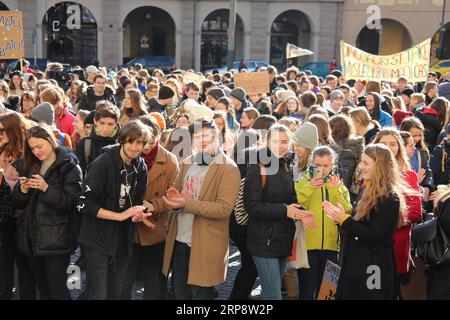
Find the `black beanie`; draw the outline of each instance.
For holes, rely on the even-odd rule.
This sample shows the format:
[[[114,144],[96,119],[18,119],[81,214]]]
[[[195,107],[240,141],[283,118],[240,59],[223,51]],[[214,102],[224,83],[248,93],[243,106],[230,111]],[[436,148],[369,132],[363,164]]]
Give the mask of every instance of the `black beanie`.
[[[96,111],[94,110],[90,112],[86,117],[84,121],[84,125],[92,124],[93,126],[94,122],[94,119]]]
[[[171,98],[176,94],[174,92],[170,87],[166,86],[161,86],[159,90],[159,92],[158,99],[163,100]]]

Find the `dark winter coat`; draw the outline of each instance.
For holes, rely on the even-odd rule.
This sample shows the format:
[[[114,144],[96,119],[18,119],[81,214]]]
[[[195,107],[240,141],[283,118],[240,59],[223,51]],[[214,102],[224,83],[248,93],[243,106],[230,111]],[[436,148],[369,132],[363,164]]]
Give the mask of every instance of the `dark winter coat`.
[[[76,247],[76,239],[79,228],[79,221],[76,206],[78,197],[81,191],[82,183],[82,174],[75,155],[67,149],[63,148],[56,148],[57,159],[48,169],[43,177],[48,185],[46,192],[31,188],[26,194],[21,192],[20,183],[17,183],[12,194],[13,205],[18,209],[24,209],[24,213],[18,218],[17,227],[17,245],[22,254],[29,256],[46,256],[71,254]],[[22,171],[21,158],[17,164],[18,171],[22,175],[26,175]]]
[[[421,121],[425,128],[424,135],[424,139],[427,146],[430,152],[432,151],[438,142],[437,140],[442,128],[437,112],[434,109],[425,107],[426,108],[419,108],[414,111],[414,115]]]
[[[431,155],[430,166],[435,184],[438,185],[442,184],[446,185],[450,183],[450,142],[446,137],[440,144],[435,147]]]
[[[428,268],[427,273],[427,298],[430,300],[450,300],[450,264],[443,265],[439,265]],[[437,219],[439,224],[448,237],[450,237],[450,198],[448,198],[443,204],[440,212]]]
[[[78,107],[78,110],[86,110],[91,111],[95,110],[97,101],[106,100],[114,104],[115,104],[115,102],[114,93],[112,89],[108,87],[106,87],[103,95],[101,96],[96,96],[94,92],[94,88],[95,87],[91,86],[87,88],[86,95],[83,95],[80,100]]]
[[[267,171],[266,180],[266,185],[262,189],[261,167],[257,164],[250,164],[247,169],[244,188],[244,202],[245,208],[249,216],[247,240],[247,248],[252,255],[260,257],[269,258],[289,257],[292,253],[292,249],[295,230],[295,224],[293,219],[287,217],[287,206],[297,201],[292,175],[289,169],[291,164],[285,159],[277,159],[273,157],[274,161],[279,161],[279,168],[276,172],[270,172],[270,165],[265,166]],[[264,148],[259,151],[271,155],[270,150]]]
[[[79,202],[79,210],[83,215],[80,233],[78,241],[86,246],[109,256],[115,256],[118,247],[119,229],[123,227],[126,232],[129,241],[123,245],[128,246],[128,253],[131,253],[135,237],[135,228],[131,219],[121,222],[97,218],[98,211],[102,208],[108,210],[119,213],[124,211],[119,205],[122,177],[124,169],[123,163],[120,153],[120,145],[112,145],[104,148],[104,152],[91,163],[88,170],[83,189]],[[134,175],[133,181],[129,181],[131,188],[130,194],[133,206],[138,205],[142,205],[147,185],[147,169],[143,159],[139,157],[132,162],[132,165],[138,173]]]
[[[115,144],[119,130],[117,128],[115,135],[111,137],[102,137],[96,134],[94,128],[90,135],[81,139],[77,144],[75,149],[75,153],[79,160],[82,171],[86,174],[86,169],[89,163],[96,159],[103,151],[102,149],[107,146]],[[85,151],[85,145],[87,140],[91,140],[90,154],[86,158]]]
[[[342,259],[342,264],[336,294],[336,299],[351,300],[367,300],[394,299],[394,280],[395,268],[393,244],[393,237],[394,231],[397,225],[399,214],[399,200],[395,195],[379,200],[375,208],[371,210],[370,217],[370,221],[357,221],[351,217],[342,223],[343,248],[341,249]],[[380,289],[369,289],[367,283],[375,283],[369,279],[372,275],[377,276],[370,268],[372,266],[379,267],[379,281]]]

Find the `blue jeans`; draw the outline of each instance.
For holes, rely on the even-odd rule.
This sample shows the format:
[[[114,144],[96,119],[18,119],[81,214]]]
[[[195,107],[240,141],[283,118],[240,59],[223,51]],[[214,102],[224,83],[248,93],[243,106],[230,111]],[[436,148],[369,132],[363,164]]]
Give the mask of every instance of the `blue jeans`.
[[[194,285],[189,285],[188,283],[189,265],[191,249],[187,244],[176,241],[174,246],[174,250],[172,260],[172,273],[175,296],[176,300],[213,300],[213,291],[214,287],[202,287]]]
[[[282,279],[285,269],[287,261],[287,258],[265,258],[261,257],[253,256],[254,261],[260,278],[262,291],[261,295],[263,300],[282,300],[281,285]]]
[[[309,269],[302,269],[304,268],[297,269],[298,274],[299,286],[299,300],[316,300],[319,293],[327,260],[329,260],[334,263],[337,263],[337,252],[328,250],[308,250],[308,260],[310,267]]]

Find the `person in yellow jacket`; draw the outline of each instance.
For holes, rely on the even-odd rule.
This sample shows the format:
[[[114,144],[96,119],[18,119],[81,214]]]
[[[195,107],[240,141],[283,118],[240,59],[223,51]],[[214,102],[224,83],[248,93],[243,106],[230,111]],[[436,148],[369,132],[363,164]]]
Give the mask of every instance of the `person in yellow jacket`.
[[[337,257],[339,249],[339,231],[337,225],[330,219],[325,214],[323,210],[323,202],[328,201],[336,206],[339,202],[347,213],[351,213],[352,209],[349,192],[338,175],[333,173],[333,167],[335,166],[336,156],[333,150],[327,146],[319,146],[314,150],[312,158],[312,164],[305,176],[296,182],[295,187],[298,203],[303,206],[306,210],[313,212],[318,225],[315,229],[306,231],[306,243],[308,254],[309,269],[298,269],[299,287],[299,298],[302,300],[315,300],[319,292],[327,259],[337,264]]]

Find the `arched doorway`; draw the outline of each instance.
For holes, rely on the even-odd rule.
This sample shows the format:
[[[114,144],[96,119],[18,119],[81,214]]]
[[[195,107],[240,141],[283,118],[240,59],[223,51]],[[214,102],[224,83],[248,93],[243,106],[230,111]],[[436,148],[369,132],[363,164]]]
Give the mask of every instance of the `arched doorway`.
[[[202,23],[201,30],[201,70],[219,67],[226,65],[227,61],[228,41],[229,11],[228,9],[219,9],[209,14]],[[243,35],[244,29],[242,20],[237,14],[236,18],[235,37],[235,60],[243,59]]]
[[[53,61],[75,65],[86,66],[93,63],[97,58],[97,23],[92,13],[85,7],[80,4],[73,2],[61,2],[48,9],[43,19],[44,49],[44,54],[49,61]]]
[[[135,9],[128,14],[125,19],[123,25],[123,51],[124,63],[138,56],[169,56],[175,59],[175,23],[170,14],[160,8],[149,6],[143,6]]]
[[[0,1],[0,11],[9,11],[9,9],[4,3]]]
[[[369,29],[366,25],[358,34],[356,41],[356,46],[362,50],[372,54],[385,55],[393,54],[407,49],[411,47],[412,43],[410,35],[408,31],[400,22],[389,19],[381,19],[381,29]]]
[[[303,12],[295,10],[288,10],[279,15],[273,22],[271,28],[270,62],[270,64],[280,68],[286,67],[286,48],[288,42],[304,49],[310,49],[311,41],[311,27],[307,16]],[[298,58],[292,59],[292,65],[302,65],[308,61],[309,57]]]
[[[440,29],[436,31],[432,38],[431,47],[431,61],[434,62],[438,60],[441,60],[450,59],[450,21],[443,26],[444,30],[443,37],[443,42],[444,50],[442,56],[438,58],[437,54],[441,44],[441,43],[440,39],[441,35]]]

